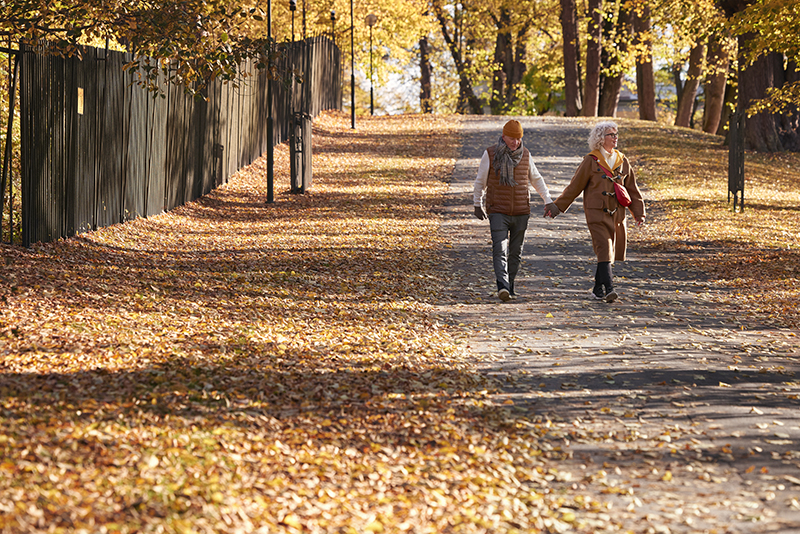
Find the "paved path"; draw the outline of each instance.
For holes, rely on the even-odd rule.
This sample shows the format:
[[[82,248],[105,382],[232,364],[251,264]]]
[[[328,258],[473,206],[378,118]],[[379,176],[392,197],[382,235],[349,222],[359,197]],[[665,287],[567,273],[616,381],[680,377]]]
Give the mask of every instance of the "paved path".
[[[502,390],[497,402],[512,399],[514,413],[552,425],[547,446],[562,447],[566,453],[553,489],[582,494],[613,503],[608,519],[618,527],[638,532],[800,532],[800,391],[798,338],[794,332],[754,326],[736,310],[717,308],[713,294],[720,290],[699,275],[680,270],[675,257],[629,246],[629,262],[615,265],[615,284],[621,299],[612,304],[587,300],[596,266],[579,199],[568,212],[553,220],[541,218],[542,205],[535,201],[517,285],[520,298],[504,305],[495,297],[488,223],[472,217],[471,187],[482,151],[496,141],[506,117],[475,117],[465,119],[464,143],[452,177],[442,230],[450,241],[453,276],[440,310],[447,320],[463,326],[464,341],[482,361],[481,369],[497,378]],[[555,198],[567,184],[586,149],[587,123],[562,119],[520,118],[525,131],[524,141]],[[659,216],[657,206],[650,206],[649,219]]]

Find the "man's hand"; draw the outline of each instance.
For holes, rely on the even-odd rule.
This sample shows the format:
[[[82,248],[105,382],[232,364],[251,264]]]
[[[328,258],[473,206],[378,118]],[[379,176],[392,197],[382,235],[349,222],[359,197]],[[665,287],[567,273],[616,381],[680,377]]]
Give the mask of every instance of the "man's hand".
[[[545,205],[544,217],[554,218],[562,212],[560,210],[555,203],[550,203]]]
[[[474,213],[476,218],[480,220],[482,220],[486,219],[486,215],[481,206],[474,206]]]

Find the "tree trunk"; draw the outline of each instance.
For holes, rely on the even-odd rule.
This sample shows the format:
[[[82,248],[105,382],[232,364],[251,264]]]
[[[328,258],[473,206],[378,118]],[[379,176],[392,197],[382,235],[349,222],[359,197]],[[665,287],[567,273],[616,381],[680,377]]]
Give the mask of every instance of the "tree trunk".
[[[675,126],[689,127],[691,120],[698,88],[700,83],[700,78],[706,53],[706,43],[698,43],[690,50],[689,65],[687,73],[687,78],[684,84],[678,100],[678,105],[675,122]]]
[[[774,58],[772,53],[761,57],[741,72],[739,83],[739,98],[743,99],[745,109],[750,105],[751,101],[765,96],[767,89],[775,86]],[[764,152],[782,151],[782,147],[773,115],[766,113],[758,113],[746,118],[745,137],[745,146],[749,149]],[[747,35],[739,37],[739,47],[746,46]]]
[[[696,112],[699,104],[699,100],[696,96],[693,100],[693,106],[690,115],[689,128],[691,129],[695,129],[695,118]]]
[[[476,96],[472,85],[472,81],[468,74],[472,68],[472,63],[471,59],[468,55],[464,55],[462,72],[460,74],[460,86],[461,90],[460,94],[463,95],[463,105],[461,113],[483,114],[483,102]],[[475,42],[471,39],[466,39],[465,46],[467,50],[475,50]]]
[[[617,110],[619,102],[619,98],[621,89],[622,75],[607,76],[603,84],[603,89],[600,98],[598,115],[608,117],[616,117]]]
[[[642,7],[641,14],[635,12],[633,22],[635,41],[638,46],[636,61],[636,75],[639,116],[640,120],[656,121],[655,80],[652,59],[652,45],[650,7],[646,4]]]
[[[465,72],[459,74],[459,101],[457,107],[457,113],[462,114],[469,113],[478,115],[483,114],[483,107],[481,101],[474,93],[471,82]]]
[[[492,85],[491,108],[493,114],[502,114],[508,111],[516,101],[517,88],[525,73],[525,59],[527,34],[531,26],[530,22],[524,23],[518,30],[516,36],[511,34],[511,10],[503,8],[497,17],[492,17],[497,29],[494,58],[496,67],[493,73]]]
[[[720,122],[717,128],[716,134],[725,136],[726,140],[725,144],[728,145],[728,127],[730,120],[731,111],[736,105],[736,96],[737,92],[736,89],[732,83],[725,83],[724,100],[721,113]]]
[[[587,11],[588,18],[587,29],[586,72],[583,105],[583,115],[589,117],[597,116],[600,88],[601,44],[601,8],[602,0],[588,0]]]
[[[504,97],[506,86],[506,77],[505,72],[501,69],[496,69],[493,74],[492,91],[490,106],[493,114],[498,115],[502,114],[504,110]]]
[[[682,66],[678,64],[672,64],[671,71],[673,82],[675,86],[676,104],[676,110],[680,105],[680,101],[682,96],[683,90],[683,81],[681,75],[682,70]]]
[[[576,117],[580,108],[580,102],[578,72],[578,41],[575,0],[561,0],[561,22],[563,38],[565,93],[566,117]]]
[[[800,152],[800,109],[796,106],[789,112],[784,115],[786,121],[788,122],[787,127],[789,130],[790,139],[784,140],[783,143],[786,150]],[[786,71],[786,83],[791,84],[800,82],[800,69],[796,61],[788,61]]]
[[[430,61],[430,52],[427,37],[422,37],[419,42],[420,52],[420,108],[422,113],[432,113],[433,110],[432,103],[431,66]]]
[[[800,115],[797,106],[792,106],[788,109],[785,109],[783,113],[773,115],[775,120],[779,138],[783,150],[796,151],[800,151]],[[796,82],[800,73],[797,72],[797,64],[793,61],[788,61],[785,69],[784,66],[784,58],[783,54],[772,54],[773,62],[773,67],[775,74],[774,83],[776,88],[782,88],[785,84]]]
[[[506,8],[501,8],[500,12],[498,17],[492,17],[494,21],[497,31],[495,42],[494,58],[495,68],[492,79],[491,109],[493,114],[502,114],[505,107],[505,100],[508,81],[507,71],[507,66],[511,61],[512,55],[511,46],[512,48],[511,36],[508,30],[510,23],[510,11]]]
[[[509,107],[515,103],[517,98],[517,91],[520,83],[521,83],[526,71],[525,59],[527,50],[526,46],[527,42],[527,35],[533,25],[529,21],[522,25],[515,38],[513,62],[511,66],[506,80],[507,86],[506,106]]]
[[[705,99],[702,131],[717,134],[722,117],[729,66],[729,58],[718,38],[712,37],[709,41],[707,66],[708,72],[704,86]]]
[[[607,69],[613,74],[606,77],[602,84],[599,106],[598,115],[603,116],[616,117],[623,75],[620,63],[620,57],[624,57],[628,49],[627,37],[632,33],[632,12],[626,4],[621,3],[619,13],[615,27],[613,22],[608,22],[605,34],[614,36],[613,41],[617,43],[617,52],[613,55],[608,55]]]

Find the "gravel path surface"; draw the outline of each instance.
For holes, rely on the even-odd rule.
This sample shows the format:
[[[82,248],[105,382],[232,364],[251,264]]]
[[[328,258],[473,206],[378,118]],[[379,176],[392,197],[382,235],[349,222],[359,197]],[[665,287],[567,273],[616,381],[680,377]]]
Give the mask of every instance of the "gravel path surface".
[[[452,277],[439,308],[445,321],[462,327],[465,342],[480,359],[482,371],[495,377],[501,389],[495,400],[509,405],[509,414],[551,426],[545,445],[565,451],[552,489],[611,503],[607,525],[635,532],[800,532],[800,387],[797,333],[743,322],[733,309],[714,308],[713,296],[719,289],[698,273],[682,271],[671,255],[638,249],[635,233],[652,231],[633,228],[627,263],[614,265],[615,286],[621,298],[612,304],[587,300],[596,264],[581,207],[581,199],[555,220],[542,219],[542,202],[536,196],[517,285],[519,299],[503,304],[495,297],[488,223],[472,216],[472,185],[482,151],[496,141],[507,117],[469,117],[464,120],[463,145],[450,184],[442,228],[452,263]],[[555,198],[563,190],[585,153],[589,123],[580,120],[519,117],[525,131],[524,141]],[[657,210],[650,210],[648,219],[658,216]],[[620,146],[625,151],[623,129]]]

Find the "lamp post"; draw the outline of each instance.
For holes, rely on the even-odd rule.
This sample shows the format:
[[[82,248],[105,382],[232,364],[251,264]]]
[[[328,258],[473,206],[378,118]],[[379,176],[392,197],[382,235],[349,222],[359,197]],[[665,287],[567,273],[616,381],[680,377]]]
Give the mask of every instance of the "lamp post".
[[[295,35],[295,25],[294,27],[295,22],[296,0],[290,0],[289,4],[289,8],[291,13],[291,42],[294,43]]]
[[[364,19],[370,30],[370,45],[369,43],[370,51],[370,114],[374,116],[373,77],[373,60],[372,37],[372,27],[376,24],[377,20],[377,16],[371,13]]]
[[[294,62],[294,58],[295,50],[294,52],[295,34],[295,12],[297,8],[296,0],[289,0],[289,7],[291,14],[291,44],[290,53],[292,58],[292,62]],[[290,117],[293,122],[294,119],[294,92],[295,80],[292,76],[289,94],[289,107]],[[295,133],[293,128],[291,136],[293,138]]]
[[[267,203],[270,204],[274,202],[274,141],[272,103],[272,81],[270,72],[271,68],[272,54],[272,0],[268,0],[267,15],[268,37],[268,51],[267,100],[268,111],[267,126]]]
[[[331,10],[330,18],[331,22],[331,34],[334,47],[336,43],[335,38],[335,27],[336,17],[335,10]]]
[[[306,28],[306,0],[303,0],[303,14],[302,12],[303,18],[302,20],[303,24],[303,38],[304,42],[307,37]]]
[[[354,64],[354,27],[353,0],[350,0],[351,35],[351,129],[355,129],[355,93],[354,91],[355,87]]]

